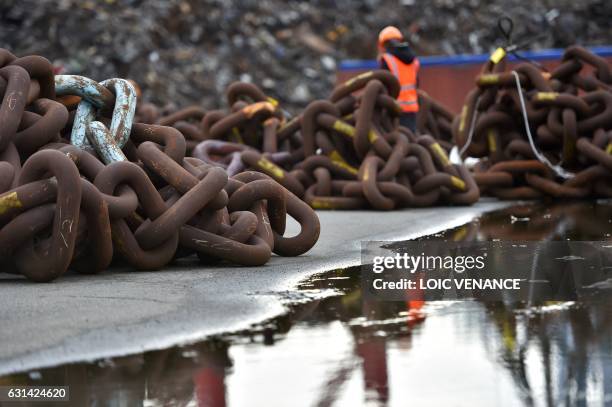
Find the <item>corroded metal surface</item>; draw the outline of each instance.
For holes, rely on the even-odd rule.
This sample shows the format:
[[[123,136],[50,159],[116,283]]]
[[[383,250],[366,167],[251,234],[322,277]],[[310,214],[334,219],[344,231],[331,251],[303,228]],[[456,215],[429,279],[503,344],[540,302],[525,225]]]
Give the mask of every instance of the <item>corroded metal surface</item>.
[[[136,90],[130,82],[122,79],[111,79],[98,83],[88,78],[76,76],[54,76],[52,66],[46,59],[36,56],[18,58],[5,50],[0,50],[0,90],[3,95],[0,110],[0,264],[3,272],[21,274],[33,281],[50,281],[60,276],[69,268],[85,273],[96,273],[107,269],[113,260],[124,259],[133,269],[144,270],[160,269],[178,258],[197,254],[205,264],[222,260],[238,264],[255,266],[265,264],[274,252],[285,257],[300,255],[313,247],[319,236],[319,219],[311,208],[273,179],[261,173],[245,172],[229,177],[225,170],[186,155],[186,140],[179,131],[170,127],[133,122],[136,106]],[[301,225],[300,233],[291,237],[284,237],[286,216],[294,217]],[[67,104],[58,103],[58,97],[73,96],[81,100],[60,99]],[[248,114],[254,115],[258,109],[251,109]]]
[[[476,80],[477,87],[468,95],[462,112],[453,123],[454,139],[465,155],[482,159],[475,169],[475,179],[483,193],[506,199],[531,199],[549,196],[567,198],[612,197],[612,71],[605,60],[578,46],[568,47],[559,66],[551,72],[546,72],[529,63],[520,64],[512,72],[505,69],[505,54],[502,49],[493,55]],[[584,69],[587,65],[592,73]]]
[[[452,114],[422,92],[420,98],[424,105],[424,117],[418,121],[418,135],[399,125],[400,109],[395,99],[400,89],[397,79],[388,71],[371,71],[352,79],[333,90],[328,100],[313,101],[298,117],[288,118],[277,101],[269,97],[254,84],[234,83],[227,90],[228,110],[213,110],[206,112],[190,107],[164,115],[153,105],[145,105],[137,112],[143,120],[175,126],[186,137],[191,155],[234,174],[249,169],[268,175],[313,207],[319,209],[346,209],[369,208],[380,210],[446,204],[472,204],[479,199],[479,191],[470,173],[462,166],[451,164],[447,154],[450,148]],[[423,134],[430,131],[435,137]]]

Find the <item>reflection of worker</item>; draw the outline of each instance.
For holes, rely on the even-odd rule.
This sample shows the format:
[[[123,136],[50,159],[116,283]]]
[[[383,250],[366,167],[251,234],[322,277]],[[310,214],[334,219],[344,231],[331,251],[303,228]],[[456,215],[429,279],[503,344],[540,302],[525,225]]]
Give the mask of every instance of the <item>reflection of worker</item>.
[[[388,26],[381,31],[378,38],[378,43],[380,63],[381,68],[389,70],[398,78],[401,88],[398,98],[398,101],[401,106],[403,112],[400,117],[400,124],[414,132],[416,128],[416,115],[419,109],[417,90],[417,77],[420,64],[400,31],[396,27]]]

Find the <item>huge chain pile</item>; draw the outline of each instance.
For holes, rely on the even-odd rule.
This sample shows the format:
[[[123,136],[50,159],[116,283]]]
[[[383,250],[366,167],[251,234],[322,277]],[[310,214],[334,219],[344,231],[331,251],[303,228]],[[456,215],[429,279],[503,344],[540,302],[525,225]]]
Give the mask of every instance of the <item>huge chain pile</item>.
[[[446,203],[470,205],[479,199],[479,191],[470,173],[462,166],[451,164],[446,152],[450,147],[452,114],[423,93],[420,98],[424,108],[418,121],[419,129],[438,135],[440,142],[429,135],[416,135],[399,125],[400,108],[396,101],[400,84],[390,72],[381,70],[364,73],[335,88],[327,100],[313,101],[299,116],[287,121],[277,101],[267,96],[255,85],[235,82],[227,90],[228,110],[205,111],[195,106],[165,115],[152,105],[144,105],[138,113],[142,120],[158,124],[171,125],[180,130],[187,138],[193,156],[209,164],[222,167],[231,175],[250,169],[267,174],[316,209],[347,209],[370,208],[386,210],[402,207],[427,206]]]
[[[174,259],[195,253],[205,262],[224,260],[243,265],[260,265],[268,262],[272,252],[285,256],[294,256],[304,253],[314,245],[319,235],[319,220],[311,208],[268,176],[257,172],[234,173],[229,178],[226,171],[186,155],[186,140],[180,132],[170,127],[132,122],[137,105],[135,89],[127,80],[111,79],[98,83],[88,78],[76,76],[54,76],[51,62],[40,56],[17,57],[0,48],[0,92],[3,96],[0,110],[0,270],[21,274],[34,281],[47,281],[57,278],[69,268],[85,273],[95,273],[106,269],[114,258],[120,257],[139,270],[159,269]],[[293,237],[283,237],[288,213],[301,224],[301,232]]]
[[[482,192],[504,199],[531,199],[547,196],[572,198],[593,197],[612,197],[612,71],[605,60],[578,46],[573,46],[566,50],[560,64],[551,72],[544,72],[533,64],[524,63],[509,71],[505,67],[506,58],[503,49],[496,51],[476,79],[477,87],[468,94],[463,111],[453,124],[454,139],[464,155],[482,158],[475,168],[475,178]]]

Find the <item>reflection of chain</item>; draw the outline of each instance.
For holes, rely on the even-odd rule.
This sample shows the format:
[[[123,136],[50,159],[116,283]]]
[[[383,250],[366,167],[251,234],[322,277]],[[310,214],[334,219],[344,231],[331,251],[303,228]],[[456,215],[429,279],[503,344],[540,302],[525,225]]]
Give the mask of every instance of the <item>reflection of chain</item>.
[[[539,261],[540,253],[541,248],[540,245],[535,245],[534,255],[533,255],[530,273],[528,300],[527,306],[530,307],[533,303],[533,297],[534,283],[536,280],[536,275]]]

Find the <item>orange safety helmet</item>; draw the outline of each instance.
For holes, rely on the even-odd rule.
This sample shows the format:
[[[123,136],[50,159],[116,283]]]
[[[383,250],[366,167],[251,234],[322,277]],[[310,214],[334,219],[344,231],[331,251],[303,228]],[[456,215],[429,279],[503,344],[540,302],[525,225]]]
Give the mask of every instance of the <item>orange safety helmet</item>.
[[[397,27],[393,26],[388,26],[381,30],[378,37],[378,45],[381,50],[387,41],[395,39],[396,40],[403,40],[404,38],[401,32]]]

